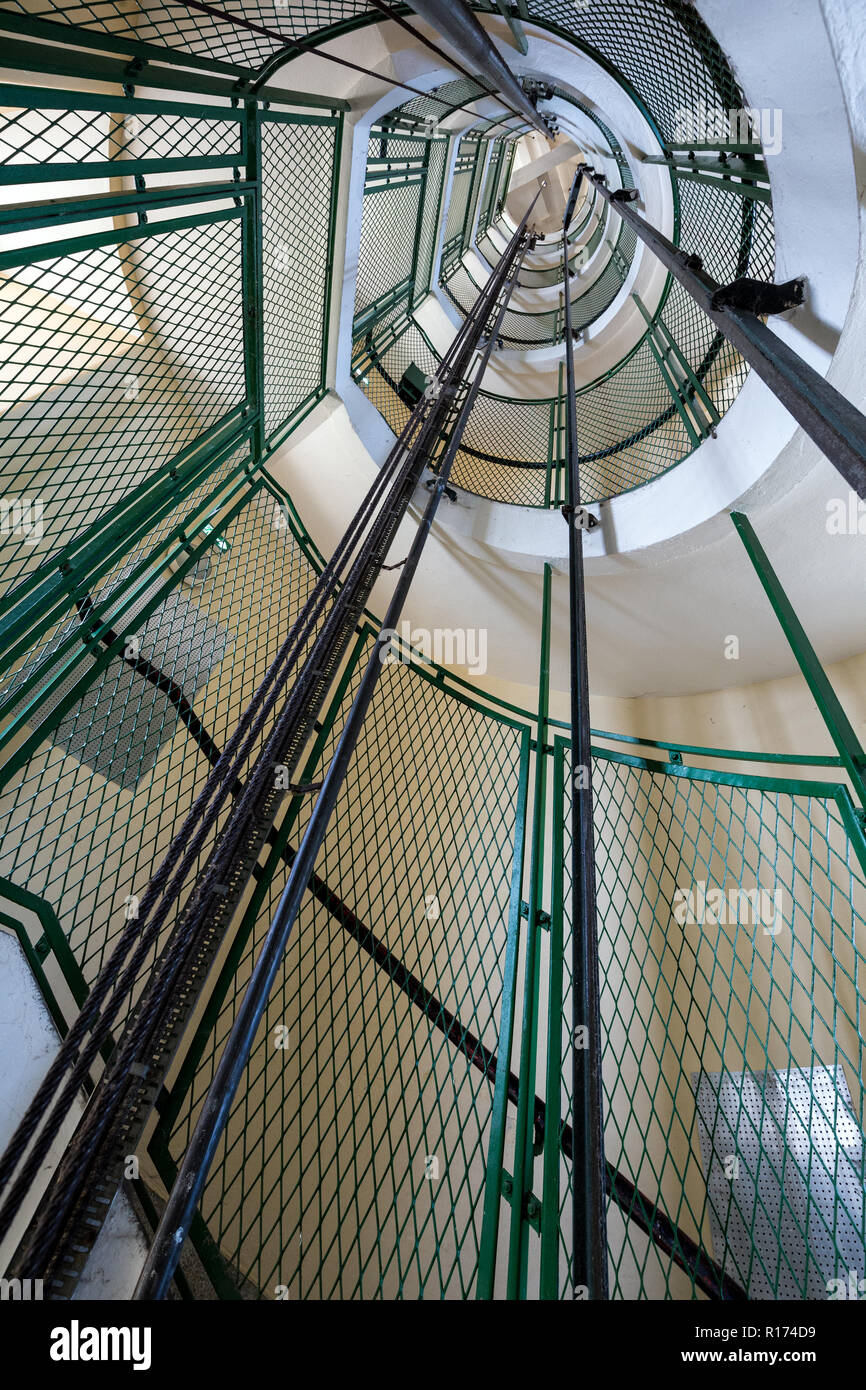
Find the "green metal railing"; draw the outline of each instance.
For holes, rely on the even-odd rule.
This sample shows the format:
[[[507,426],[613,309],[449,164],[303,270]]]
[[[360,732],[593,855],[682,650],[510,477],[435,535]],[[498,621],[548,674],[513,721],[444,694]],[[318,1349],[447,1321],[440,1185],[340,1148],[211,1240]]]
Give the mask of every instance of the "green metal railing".
[[[387,669],[237,1103],[192,1236],[221,1297],[462,1297],[505,1293],[569,1297],[569,1087],[556,1062],[570,1047],[567,902],[568,744],[541,700],[535,717],[478,692],[399,644],[404,658]],[[682,1264],[690,1240],[752,1296],[815,1297],[815,1277],[856,1266],[864,1219],[850,1192],[863,1163],[850,1137],[863,1129],[861,986],[866,914],[866,850],[861,817],[841,780],[814,781],[816,768],[841,769],[845,757],[750,754],[666,743],[661,745],[596,732],[594,748],[605,1050],[606,1156],[611,1177],[610,1250],[613,1297],[695,1297],[704,1290]],[[91,733],[94,710],[83,702],[60,729],[44,730],[42,746],[3,794],[6,895],[46,919],[46,947],[35,946],[49,990],[86,989],[134,892],[164,843],[166,810],[207,768],[196,741],[151,685],[135,698],[134,726],[163,724],[154,748],[111,748],[112,717]],[[263,475],[229,523],[209,536],[210,568],[191,595],[230,628],[222,659],[193,702],[219,744],[237,717],[227,695],[242,696],[297,610],[321,563],[287,501]],[[742,1106],[743,1166],[725,1207],[705,1168],[707,1090],[695,1091],[693,1074],[745,1086],[744,1077],[791,1079],[813,1074],[819,1118],[837,1139],[841,1193],[804,1218],[787,1181],[771,1207],[772,1180],[747,1168],[753,1111]],[[218,962],[218,974],[161,1103],[148,1149],[164,1182],[171,1180],[307,818],[309,800],[292,800],[251,900]],[[303,771],[305,781],[327,764],[374,632],[362,627]],[[677,921],[678,902],[716,891],[747,910],[743,921]],[[787,1126],[777,1107],[757,1126],[768,1155],[797,1137],[799,1090]],[[830,1171],[830,1137],[795,1152],[797,1180]],[[767,935],[748,907],[759,888],[780,912],[781,927]],[[672,1255],[646,1236],[662,1218],[675,1232]],[[774,762],[770,774],[724,770],[731,760]],[[748,1268],[740,1252],[744,1224],[758,1244]],[[262,574],[282,576],[262,610]],[[766,1232],[790,1217],[773,1257]],[[843,1098],[828,1111],[826,1072]],[[182,683],[190,658],[181,651],[172,669]],[[158,624],[170,631],[178,618],[166,604]],[[522,1133],[527,1155],[519,1171],[514,1146]],[[561,997],[564,1021],[543,1001]],[[514,1204],[518,1172],[528,1201]]]
[[[359,256],[353,336],[362,340],[380,320],[398,309],[410,310],[429,290],[435,253],[449,141],[420,134],[396,133],[380,127],[370,133]],[[383,247],[390,247],[389,254],[383,254]]]
[[[652,316],[637,302],[647,322],[645,334],[617,365],[580,390],[578,404],[580,459],[586,501],[603,501],[654,480],[687,458],[715,430],[741,388],[748,370],[742,358],[689,296],[670,278]],[[539,401],[516,401],[481,392],[453,478],[465,490],[493,500],[531,506],[559,505],[562,499],[562,455],[559,448],[562,401],[549,400],[546,421]],[[722,283],[745,273],[770,280],[773,266],[772,212],[767,202],[746,200],[720,182],[680,180],[672,162],[671,174],[675,211],[675,235],[681,245],[698,251]],[[387,302],[372,334],[356,341],[355,376],[391,426],[404,417],[404,403],[394,394],[405,370],[413,364],[428,373],[434,359],[419,342],[408,315]],[[461,259],[473,218],[469,216],[483,170],[482,141],[471,133],[462,142],[444,221],[440,281],[453,301],[464,308],[476,297],[478,286]],[[616,243],[609,245],[603,272],[572,305],[577,329],[594,321],[621,290],[636,243],[632,231],[621,223]],[[624,73],[619,78],[665,142],[671,140],[675,111],[669,94],[685,82],[674,47],[657,33],[667,92],[654,91],[660,109],[652,111]],[[561,337],[562,309],[555,307],[538,315],[507,311],[502,342],[529,348]],[[720,54],[694,17],[677,14],[705,62],[704,76],[736,106],[737,90]],[[493,180],[494,143],[479,224],[479,250],[496,262],[495,224],[487,221],[493,186],[502,186],[501,169]],[[618,163],[624,187],[634,182],[614,134],[589,110]],[[600,220],[590,238],[590,254],[604,238],[606,222]],[[692,72],[686,84],[693,95],[700,83]],[[632,22],[613,5],[617,24]],[[645,0],[646,17],[654,13],[654,0]]]
[[[596,750],[594,779],[600,937],[606,1161],[642,1191],[657,1194],[661,1212],[706,1249],[753,1298],[826,1298],[829,1280],[863,1264],[863,1111],[864,1051],[859,996],[866,936],[866,843],[847,788],[825,782],[721,772]],[[694,1283],[650,1242],[612,1198],[608,1215],[613,1297],[695,1297]],[[562,1240],[559,1268],[561,1296],[570,1296],[568,1159],[561,1156]],[[570,759],[564,739],[555,752],[564,827],[553,862],[567,853]],[[566,971],[561,1028],[565,1047],[571,1015]],[[567,1121],[570,1076],[563,1074],[562,1105]],[[568,902],[568,878],[555,891]]]
[[[682,373],[661,372],[649,331],[617,366],[577,391],[581,472],[585,502],[600,501],[637,488],[677,466],[715,427],[716,421],[733,398],[729,379],[712,374],[705,359],[702,377],[687,359]],[[480,391],[451,479],[465,491],[507,503],[540,507],[559,506],[564,498],[563,398],[523,400]],[[396,391],[404,372],[413,363],[429,376],[439,357],[415,320],[399,312],[380,322],[371,341],[359,347],[354,364],[355,378],[393,430],[397,431],[408,416],[408,407]],[[674,284],[654,324],[653,333],[669,332],[668,324],[688,315],[687,295]]]
[[[29,522],[3,541],[0,845],[4,924],[15,930],[61,1032],[69,1025],[320,571],[322,560],[266,466],[268,456],[325,393],[342,103],[236,86],[244,77],[268,77],[287,55],[272,27],[299,38],[321,28],[324,7],[303,0],[257,31],[161,2],[136,14],[42,1],[2,5],[4,22],[25,38],[74,40],[74,48],[10,44],[4,62],[51,75],[4,87],[0,181],[27,187],[0,210],[4,330],[13,366],[4,383],[4,488],[45,501],[43,535]],[[571,769],[567,731],[549,715],[546,623],[535,712],[491,698],[401,641],[382,678],[192,1232],[221,1297],[571,1297],[571,1151],[568,821]],[[614,1297],[820,1297],[829,1279],[863,1268],[863,959],[866,925],[865,757],[746,519],[735,522],[836,743],[835,756],[747,754],[594,735],[611,1284]],[[174,1176],[311,809],[308,796],[291,796],[176,1059],[140,1155],[167,1185]],[[390,143],[367,201],[389,200],[414,236],[413,261],[366,285],[357,369],[397,424],[400,361],[436,362],[410,314],[434,271],[447,142],[413,129],[376,134]],[[739,96],[725,62],[690,5],[646,0],[576,9],[562,0],[527,0],[526,17],[606,55],[666,131],[683,97]],[[578,395],[583,501],[656,477],[694,444],[646,337],[626,361]],[[482,393],[452,476],[461,487],[547,507],[564,500],[562,392],[551,402],[508,402]],[[679,190],[683,227],[721,280],[732,254],[742,270],[768,263],[771,225],[761,200],[719,198],[694,180]],[[675,285],[664,300],[664,330],[721,415],[741,383],[742,366]],[[340,673],[306,755],[305,782],[328,764],[376,627],[369,614]],[[493,139],[477,140],[450,238],[470,232]],[[328,7],[329,35],[371,18],[360,0]],[[528,459],[506,458],[505,440],[525,439]],[[674,40],[682,31],[693,47],[682,63]],[[596,423],[608,408],[616,438]]]
[[[3,533],[0,656],[3,672],[2,869],[7,896],[27,892],[58,925],[43,937],[53,988],[81,1002],[124,920],[124,903],[142,889],[175,819],[182,814],[209,764],[179,720],[178,702],[193,700],[214,738],[227,737],[244,707],[243,692],[280,628],[274,618],[286,597],[279,567],[287,556],[285,523],[263,490],[262,460],[324,395],[342,104],[282,93],[281,102],[235,95],[231,80],[190,74],[187,96],[179,96],[171,69],[148,75],[148,98],[137,97],[126,59],[98,58],[101,93],[29,75],[27,84],[6,83],[0,135],[0,181],[10,192],[0,212],[3,335],[9,347],[3,390],[3,494],[33,502],[25,524]],[[67,52],[19,45],[9,55],[14,64],[39,70],[55,52],[61,75],[67,72]],[[158,689],[128,665],[129,645],[165,676]]]
[[[637,240],[629,228],[620,225],[615,246],[611,248],[606,264],[587,289],[581,291],[579,279],[572,303],[573,322],[576,329],[587,327],[603,313],[615,299],[628,275]],[[545,311],[508,310],[503,326],[502,340],[510,346],[533,346],[561,341],[563,335],[562,306]],[[489,165],[487,192],[483,213],[478,220],[475,241],[479,251],[493,267],[500,256],[489,235],[495,207],[502,205],[507,194],[510,163],[503,158],[504,146],[496,141]],[[448,256],[443,255],[440,283],[452,302],[465,314],[481,287],[468,267],[457,257],[456,249]],[[578,108],[600,128],[619,171],[621,187],[634,187],[633,176],[620,145],[613,133],[591,110],[559,89],[554,93]],[[581,249],[581,265],[590,260],[602,242],[609,220],[607,205],[593,197],[589,202],[586,214],[569,234],[575,239],[589,222],[596,204],[598,215],[596,225]],[[539,271],[528,267],[521,273],[521,284],[529,288],[562,282],[561,267]],[[505,240],[511,234],[503,230]]]

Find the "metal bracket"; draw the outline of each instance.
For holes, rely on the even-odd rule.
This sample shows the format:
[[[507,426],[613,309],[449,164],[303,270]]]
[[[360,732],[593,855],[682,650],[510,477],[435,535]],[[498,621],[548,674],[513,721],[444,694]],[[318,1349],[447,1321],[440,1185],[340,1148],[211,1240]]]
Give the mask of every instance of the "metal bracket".
[[[629,202],[636,201],[639,197],[639,190],[636,188],[621,188],[612,192],[611,197],[613,202]]]
[[[538,908],[535,914],[535,924],[540,927],[546,930],[550,930],[550,915],[546,910]],[[521,901],[520,906],[520,916],[528,920],[529,916],[529,904],[525,901]]]
[[[713,294],[710,301],[710,309],[731,308],[745,310],[759,316],[777,314],[803,304],[805,296],[805,277],[795,278],[781,284],[768,283],[746,277],[740,277],[728,285],[719,287]]]
[[[527,1220],[534,1230],[540,1234],[541,1224],[541,1202],[535,1195],[530,1193],[525,1199],[524,1208],[524,1214]]]
[[[452,502],[457,502],[457,492],[446,484],[443,489],[444,495]],[[431,491],[437,482],[437,477],[435,476],[426,480],[423,485],[426,489]]]
[[[600,525],[600,519],[583,507],[576,508],[567,504],[561,507],[561,511],[566,520],[574,525],[576,529],[590,531]]]
[[[532,1227],[540,1234],[540,1224],[542,1205],[540,1200],[533,1194],[528,1193],[523,1203],[523,1215]],[[513,1206],[514,1192],[512,1175],[503,1168],[502,1173],[501,1194]]]

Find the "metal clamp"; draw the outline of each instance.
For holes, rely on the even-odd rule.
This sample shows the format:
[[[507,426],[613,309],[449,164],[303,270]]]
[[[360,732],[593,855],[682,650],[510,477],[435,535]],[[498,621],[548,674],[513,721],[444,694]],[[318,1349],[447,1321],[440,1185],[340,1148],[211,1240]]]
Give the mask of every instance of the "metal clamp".
[[[590,531],[600,525],[600,519],[583,507],[576,507],[566,504],[561,507],[562,514],[576,529]]]

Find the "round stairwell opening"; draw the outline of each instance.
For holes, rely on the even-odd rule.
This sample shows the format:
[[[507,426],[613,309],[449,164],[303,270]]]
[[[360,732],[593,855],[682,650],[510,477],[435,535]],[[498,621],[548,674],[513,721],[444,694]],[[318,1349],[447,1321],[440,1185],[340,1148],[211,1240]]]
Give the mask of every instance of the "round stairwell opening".
[[[358,257],[353,377],[393,431],[399,431],[411,407],[411,377],[422,384],[433,375],[447,345],[447,332],[432,332],[424,295],[436,297],[456,328],[498,261],[527,201],[545,184],[534,223],[541,237],[525,261],[453,470],[451,482],[471,499],[554,512],[565,502],[562,235],[552,208],[583,161],[605,175],[609,188],[637,189],[637,208],[687,252],[699,251],[708,272],[723,285],[743,276],[772,281],[774,270],[773,212],[760,126],[719,47],[690,5],[637,4],[603,3],[585,14],[568,5],[543,7],[528,34],[528,54],[514,69],[557,124],[553,142],[490,110],[490,99],[461,80],[438,85],[431,100],[406,102],[378,116],[379,145],[371,138],[370,155],[381,159],[381,132],[394,122],[430,132],[432,176],[417,201],[395,190],[364,201]],[[588,503],[610,503],[661,479],[713,441],[749,376],[746,363],[673,277],[663,273],[622,218],[588,183],[582,190],[569,233],[569,295],[576,342],[577,412],[582,497]],[[408,267],[394,267],[387,288],[375,280],[384,267],[375,249],[402,227],[409,245],[416,217],[426,247],[441,216],[439,258],[422,259],[409,292],[393,284]],[[736,157],[731,148],[740,135],[755,153]],[[691,148],[714,140],[718,147],[714,157]],[[669,530],[682,529],[668,504]],[[640,60],[652,44],[653,69]],[[566,36],[575,56],[562,57]]]

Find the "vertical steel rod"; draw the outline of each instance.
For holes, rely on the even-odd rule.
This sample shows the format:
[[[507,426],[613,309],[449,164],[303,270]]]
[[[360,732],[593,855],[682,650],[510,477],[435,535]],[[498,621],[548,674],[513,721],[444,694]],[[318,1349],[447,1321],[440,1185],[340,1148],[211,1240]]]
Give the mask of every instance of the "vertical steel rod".
[[[575,525],[580,496],[571,306],[568,293],[564,298],[566,386],[566,446],[569,541],[571,718],[572,730],[572,1026],[573,1138],[572,1175],[573,1199],[573,1274],[575,1298],[606,1300],[608,1292],[599,992],[589,700],[582,534]],[[568,228],[580,188],[581,172],[575,173],[563,222],[563,276],[568,287]]]

